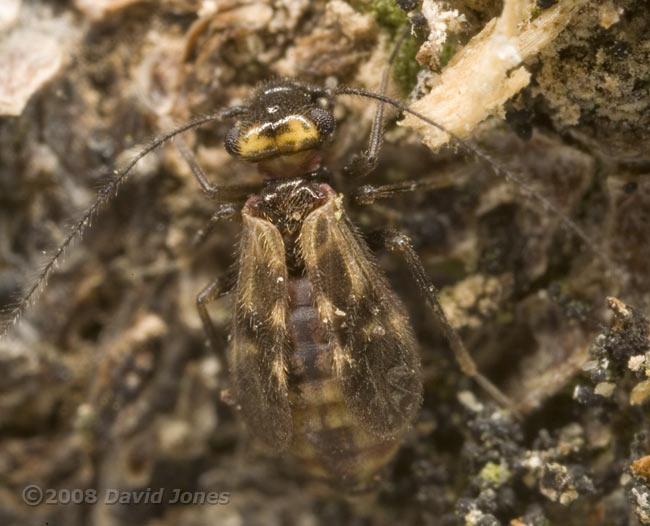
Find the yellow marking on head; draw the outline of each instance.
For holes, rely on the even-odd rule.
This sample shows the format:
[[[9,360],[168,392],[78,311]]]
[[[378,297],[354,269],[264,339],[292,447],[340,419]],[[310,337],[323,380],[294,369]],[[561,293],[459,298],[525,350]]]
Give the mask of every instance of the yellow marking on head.
[[[253,126],[240,135],[237,141],[237,151],[242,158],[258,158],[277,154],[298,152],[316,146],[320,141],[320,134],[314,122],[301,115],[290,115],[275,122],[269,122]]]
[[[283,120],[283,124],[286,125],[286,130],[276,136],[276,141],[278,148],[281,152],[296,152],[316,145],[320,139],[318,130],[315,124],[311,120],[299,115],[292,115]]]
[[[262,131],[260,127],[255,127],[240,136],[237,142],[237,150],[242,157],[255,157],[266,152],[273,152],[276,148],[275,140],[272,137],[264,136],[260,133]]]

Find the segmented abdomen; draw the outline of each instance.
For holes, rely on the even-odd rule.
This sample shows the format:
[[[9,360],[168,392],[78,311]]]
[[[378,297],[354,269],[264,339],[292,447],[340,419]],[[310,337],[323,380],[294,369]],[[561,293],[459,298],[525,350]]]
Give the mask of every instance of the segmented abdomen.
[[[312,476],[326,479],[340,488],[357,492],[373,489],[381,479],[380,474],[398,449],[401,437],[383,438],[367,431],[361,426],[346,406],[341,387],[340,379],[334,376],[331,353],[326,344],[326,333],[313,302],[311,284],[306,277],[289,279],[289,331],[291,344],[289,393],[293,424],[293,436],[290,449]]]

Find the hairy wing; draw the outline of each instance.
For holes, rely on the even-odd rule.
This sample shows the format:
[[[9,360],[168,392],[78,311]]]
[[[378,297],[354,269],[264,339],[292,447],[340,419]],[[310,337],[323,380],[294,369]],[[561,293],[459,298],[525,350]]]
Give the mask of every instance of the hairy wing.
[[[315,302],[321,319],[326,326],[335,374],[340,378],[346,403],[357,419],[369,430],[379,435],[388,436],[397,434],[413,421],[421,403],[422,395],[419,357],[414,337],[404,307],[379,269],[371,252],[349,222],[341,205],[341,198],[331,195],[329,200],[305,219],[300,236],[300,245],[308,277],[313,285]]]
[[[287,279],[284,243],[278,230],[268,221],[254,217],[244,212],[242,236],[240,244],[239,272],[236,288],[236,308],[233,326],[233,338],[230,356],[230,374],[233,390],[246,422],[253,433],[272,449],[281,450],[287,448],[292,432],[292,424],[287,387],[287,366],[289,342],[286,326],[286,315],[288,306]]]

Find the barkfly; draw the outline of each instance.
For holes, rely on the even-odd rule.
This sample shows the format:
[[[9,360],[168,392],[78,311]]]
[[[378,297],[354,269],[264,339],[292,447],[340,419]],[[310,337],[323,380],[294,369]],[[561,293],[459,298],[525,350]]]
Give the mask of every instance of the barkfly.
[[[213,220],[241,218],[231,342],[227,357],[232,395],[253,435],[277,452],[287,450],[300,459],[309,472],[353,493],[375,487],[380,475],[395,454],[405,434],[416,418],[423,398],[419,352],[406,309],[389,284],[361,234],[350,221],[327,167],[323,147],[335,133],[336,124],[332,111],[336,97],[350,95],[378,101],[367,151],[347,166],[346,175],[368,175],[376,166],[384,125],[384,104],[389,104],[447,132],[434,121],[385,95],[392,54],[378,94],[354,88],[320,88],[285,78],[262,84],[246,104],[195,119],[152,141],[104,189],[61,244],[13,312],[12,322],[19,317],[42,287],[67,247],[80,235],[99,208],[110,200],[141,158],[182,133],[208,123],[226,121],[234,123],[225,137],[225,149],[235,158],[257,165],[262,182],[231,186],[213,185],[184,144],[178,144],[201,188],[219,205]],[[379,236],[387,249],[403,256],[423,296],[444,333],[462,369],[504,406],[511,402],[480,373],[440,305],[437,292],[406,235],[390,230]],[[207,305],[226,292],[228,281],[220,278],[210,282],[197,297],[198,310],[211,346],[218,355],[222,346]],[[427,188],[415,182],[401,188],[364,186],[354,197],[359,203],[372,202],[376,196]],[[476,148],[451,134],[456,143],[511,179],[517,179]],[[569,227],[584,240],[589,241],[576,225],[559,212]],[[558,211],[542,197],[537,197],[552,210]]]
[[[387,102],[409,112],[407,108],[386,96],[353,89],[333,90],[309,86],[294,80],[280,79],[263,83],[247,103],[190,122],[157,139],[137,155],[100,194],[44,268],[40,278],[15,311],[17,317],[49,275],[69,243],[82,231],[97,208],[110,197],[142,156],[182,132],[214,120],[234,120],[225,140],[225,149],[237,159],[256,164],[263,181],[257,185],[214,186],[182,142],[179,147],[204,191],[219,205],[213,221],[241,216],[242,224],[238,251],[231,342],[227,358],[232,395],[253,435],[275,451],[290,451],[314,475],[352,493],[373,489],[419,411],[423,397],[419,352],[405,307],[387,281],[361,234],[350,221],[343,205],[343,195],[334,191],[322,148],[335,132],[336,124],[331,111],[335,97],[348,93],[380,100],[368,154],[357,158],[345,171],[367,173],[373,169],[383,125],[383,102]],[[406,235],[389,230],[382,237],[388,249],[402,254],[448,338],[463,368],[504,405],[510,401],[477,371],[463,344],[446,319],[436,293]],[[217,278],[197,296],[197,307],[211,346],[216,354],[222,354],[219,336],[206,306],[226,292],[227,280]],[[362,199],[387,188],[365,186],[358,195]]]
[[[227,357],[231,391],[252,434],[275,451],[291,451],[310,473],[352,493],[375,487],[382,472],[396,452],[405,433],[417,416],[423,398],[419,351],[405,307],[387,281],[362,236],[348,218],[341,195],[334,190],[321,147],[334,135],[336,124],[331,109],[337,96],[348,94],[379,99],[377,115],[368,153],[355,159],[346,171],[368,173],[374,168],[383,128],[383,103],[390,103],[407,112],[407,107],[383,95],[352,89],[329,89],[313,87],[293,80],[279,79],[262,84],[247,103],[190,122],[157,139],[144,149],[105,187],[44,268],[39,279],[17,307],[13,317],[18,317],[40,288],[71,241],[78,236],[101,205],[110,198],[140,159],[180,133],[212,121],[230,120],[234,122],[225,139],[225,148],[235,158],[257,165],[262,183],[223,187],[212,184],[182,142],[178,144],[202,188],[219,206],[213,217],[220,220],[242,215],[231,343]],[[387,248],[403,255],[425,297],[442,326],[465,372],[472,376],[505,405],[508,399],[476,370],[458,335],[452,330],[438,302],[437,295],[406,235],[391,231],[382,236]],[[221,345],[207,305],[225,292],[226,280],[215,279],[197,297],[197,306],[209,341],[215,353],[221,354]],[[359,196],[367,199],[374,191],[390,190],[365,186]],[[390,64],[383,78],[386,85]]]

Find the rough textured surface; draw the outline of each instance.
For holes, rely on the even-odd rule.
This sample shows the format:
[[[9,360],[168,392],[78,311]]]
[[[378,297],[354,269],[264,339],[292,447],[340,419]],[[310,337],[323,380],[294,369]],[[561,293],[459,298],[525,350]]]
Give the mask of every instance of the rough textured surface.
[[[525,62],[531,82],[502,108],[507,119],[473,123],[471,139],[576,220],[619,271],[609,275],[600,258],[574,238],[559,218],[472,159],[449,150],[431,154],[415,132],[390,124],[378,171],[364,182],[334,179],[346,194],[359,185],[449,176],[455,184],[378,201],[369,207],[346,206],[365,233],[387,225],[409,232],[432,280],[442,289],[442,302],[485,374],[510,394],[523,414],[521,421],[495,406],[476,385],[461,375],[401,261],[382,254],[380,262],[409,309],[421,347],[425,392],[423,411],[374,503],[349,502],[305,478],[296,464],[263,453],[227,403],[227,377],[219,359],[208,352],[194,297],[214,276],[226,274],[233,263],[239,225],[223,224],[198,248],[191,243],[214,209],[201,193],[187,165],[172,145],[148,156],[65,259],[33,307],[0,345],[0,525],[396,524],[540,526],[545,525],[634,526],[650,523],[648,399],[648,300],[650,244],[650,191],[647,4],[641,1],[611,0],[580,5],[561,32]],[[260,80],[287,74],[321,85],[347,84],[376,90],[392,42],[406,18],[391,1],[123,1],[55,2],[22,2],[11,31],[22,31],[24,19],[49,27],[65,57],[50,83],[27,87],[31,97],[19,116],[0,116],[0,304],[7,305],[29,285],[46,253],[63,241],[69,222],[92,202],[106,175],[129,159],[149,138],[195,115],[241,102]],[[57,489],[169,490],[229,492],[228,504],[25,505],[20,494],[30,484]],[[222,148],[225,125],[215,124],[184,136],[210,177],[225,184],[255,181],[255,168],[235,163]],[[338,132],[328,150],[335,171],[364,146],[375,105],[359,98],[340,98]],[[447,35],[437,60],[440,69],[501,11],[499,3],[473,0],[439,6],[437,13],[455,11],[466,20]],[[396,95],[416,77],[413,98],[429,91],[438,72],[418,68],[412,54],[398,58],[399,81],[390,91]],[[210,310],[226,346],[231,304],[226,296]],[[15,77],[14,85],[27,85],[28,78]],[[545,16],[539,1],[532,16]],[[29,78],[27,63],[15,70]],[[0,69],[8,66],[7,55],[0,55]]]

